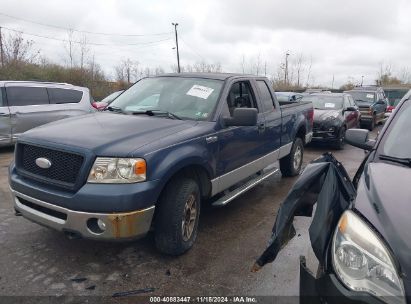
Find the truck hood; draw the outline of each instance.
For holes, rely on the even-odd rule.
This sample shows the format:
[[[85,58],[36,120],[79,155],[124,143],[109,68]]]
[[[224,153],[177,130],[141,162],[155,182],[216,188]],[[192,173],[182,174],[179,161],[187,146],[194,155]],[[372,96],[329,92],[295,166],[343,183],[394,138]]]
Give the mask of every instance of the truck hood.
[[[168,136],[172,136],[197,124],[195,121],[187,121],[141,115],[126,115],[114,113],[103,112],[98,112],[92,114],[74,117],[62,120],[38,127],[24,133],[19,139],[24,141],[40,143],[55,143],[61,145],[68,145],[92,151],[97,155],[106,156],[125,156],[143,146]]]
[[[356,105],[361,108],[368,108],[372,106],[373,104],[373,102],[367,102],[359,101],[355,101]]]
[[[408,283],[408,293],[411,294],[411,260],[410,256],[411,248],[411,223],[409,215],[411,208],[411,189],[409,183],[411,179],[411,169],[397,165],[378,162],[368,164],[357,189],[357,197],[354,206],[378,231],[389,245],[401,267],[401,271],[406,274]]]

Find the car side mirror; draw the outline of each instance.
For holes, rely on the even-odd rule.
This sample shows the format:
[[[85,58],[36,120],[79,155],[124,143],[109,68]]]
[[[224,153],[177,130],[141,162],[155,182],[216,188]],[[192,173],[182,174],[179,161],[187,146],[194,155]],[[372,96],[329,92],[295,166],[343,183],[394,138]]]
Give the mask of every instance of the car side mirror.
[[[255,126],[257,123],[257,118],[258,112],[256,108],[235,108],[233,112],[233,116],[228,118],[224,118],[224,122],[226,126]]]
[[[358,110],[354,107],[350,107],[352,106],[348,107],[347,106],[346,111],[356,111]]]
[[[381,104],[385,105],[385,101],[383,100],[379,100],[377,103],[377,104]]]
[[[345,137],[345,141],[349,144],[356,147],[366,150],[372,150],[374,146],[376,141],[375,140],[371,140],[367,137],[369,137],[369,132],[368,130],[360,129],[348,129],[346,132]]]

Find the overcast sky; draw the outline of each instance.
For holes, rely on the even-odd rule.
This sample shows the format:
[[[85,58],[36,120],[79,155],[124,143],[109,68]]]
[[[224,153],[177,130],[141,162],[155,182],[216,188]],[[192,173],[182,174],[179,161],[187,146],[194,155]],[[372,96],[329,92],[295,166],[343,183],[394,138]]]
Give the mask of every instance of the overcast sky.
[[[129,58],[149,67],[161,66],[167,71],[176,63],[172,22],[179,22],[181,65],[192,64],[199,61],[211,63],[220,62],[224,72],[242,72],[242,61],[244,56],[246,64],[246,72],[251,72],[251,67],[259,61],[261,66],[260,73],[264,74],[264,64],[268,75],[275,75],[280,64],[284,62],[285,53],[289,51],[290,66],[301,54],[305,62],[302,83],[306,82],[308,67],[311,61],[310,84],[331,86],[334,74],[334,88],[350,80],[359,81],[364,75],[364,83],[373,83],[382,62],[391,64],[394,70],[399,72],[410,65],[411,43],[411,1],[403,0],[384,1],[380,0],[272,0],[268,1],[232,0],[183,0],[179,1],[153,0],[69,0],[22,0],[16,1],[0,0],[0,13],[27,20],[63,28],[93,32],[130,35],[140,34],[146,36],[128,36],[85,34],[90,43],[107,45],[88,45],[97,61],[108,74],[114,74],[114,67],[123,59]],[[67,40],[67,30],[39,25],[0,15],[0,25],[6,28],[20,30],[26,33]],[[46,58],[58,63],[67,62],[67,53],[64,47],[64,42],[27,35]],[[84,34],[75,31],[75,40],[80,40]]]

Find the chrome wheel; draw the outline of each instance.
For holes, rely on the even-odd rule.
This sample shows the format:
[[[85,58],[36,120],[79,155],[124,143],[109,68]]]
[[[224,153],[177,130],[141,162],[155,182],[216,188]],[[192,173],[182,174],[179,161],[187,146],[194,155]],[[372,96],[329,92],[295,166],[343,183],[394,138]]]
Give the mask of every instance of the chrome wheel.
[[[302,159],[302,150],[300,146],[297,146],[294,154],[293,165],[295,170],[298,170],[300,166]]]
[[[193,233],[195,227],[197,216],[197,205],[196,198],[194,193],[193,193],[191,194],[190,194],[185,204],[183,217],[182,224],[182,236],[184,241],[188,241],[191,237]]]

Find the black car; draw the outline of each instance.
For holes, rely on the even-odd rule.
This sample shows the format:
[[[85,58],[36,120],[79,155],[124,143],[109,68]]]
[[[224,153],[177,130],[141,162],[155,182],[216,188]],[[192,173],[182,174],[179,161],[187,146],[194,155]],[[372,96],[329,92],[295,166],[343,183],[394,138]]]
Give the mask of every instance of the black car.
[[[316,278],[310,272],[302,261],[300,276],[300,294],[313,296],[303,298],[309,302],[370,303],[411,303],[411,198],[411,135],[409,131],[411,127],[411,98],[406,96],[386,124],[376,141],[368,139],[369,131],[359,129],[347,130],[346,141],[355,146],[369,151],[353,181],[357,195],[339,219],[327,248],[328,260],[320,262],[323,266]]]
[[[344,144],[345,133],[347,129],[353,128],[359,126],[360,113],[352,98],[349,94],[337,93],[318,93],[304,96],[302,100],[305,101],[312,101],[314,109],[313,141],[321,141],[330,143],[338,149],[342,149]]]

